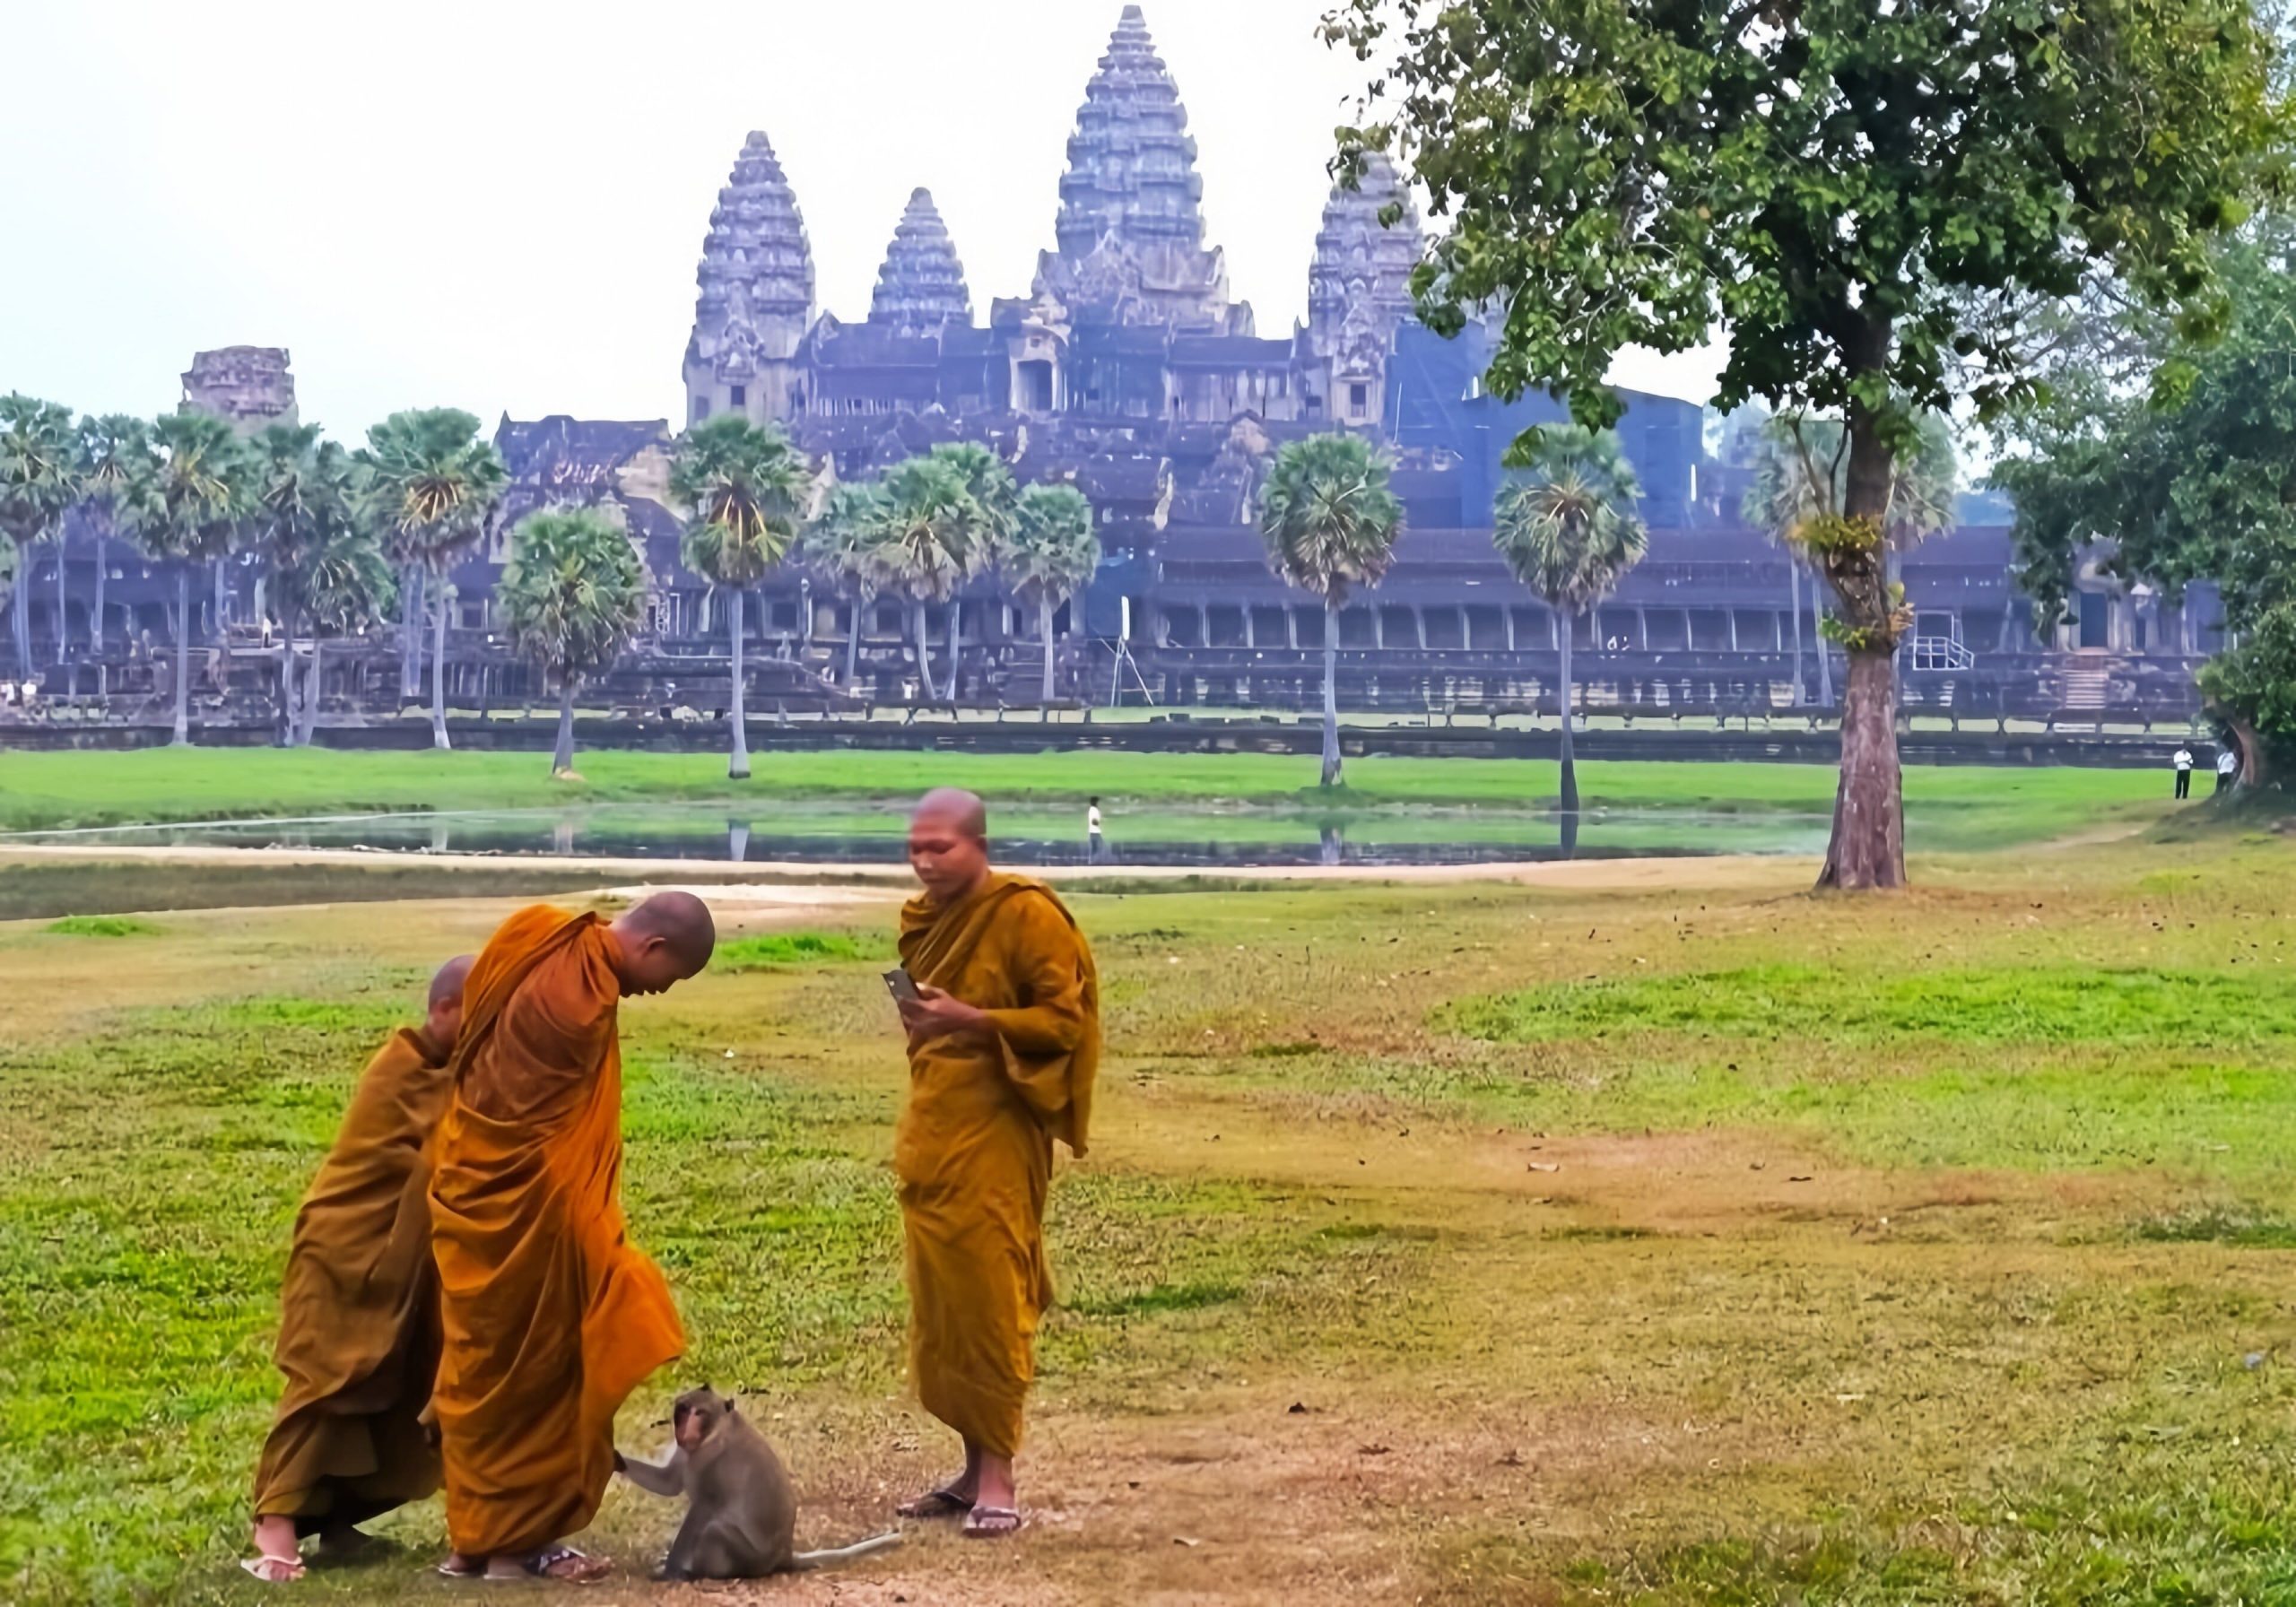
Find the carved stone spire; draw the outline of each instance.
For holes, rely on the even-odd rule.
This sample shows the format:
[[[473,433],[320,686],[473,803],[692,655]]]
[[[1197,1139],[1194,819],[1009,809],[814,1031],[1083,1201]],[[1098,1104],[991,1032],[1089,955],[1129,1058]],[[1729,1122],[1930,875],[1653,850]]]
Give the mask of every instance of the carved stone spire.
[[[1422,228],[1411,191],[1385,155],[1369,152],[1358,189],[1335,184],[1325,209],[1309,271],[1309,326],[1310,348],[1318,357],[1334,357],[1352,318],[1356,333],[1373,328],[1383,345],[1397,324],[1413,312],[1408,278],[1425,249]],[[1392,204],[1402,208],[1393,225],[1383,223],[1380,213]]]
[[[927,188],[914,189],[880,270],[868,322],[908,335],[935,333],[950,321],[970,326],[970,305],[963,271],[948,232]]]
[[[765,134],[751,132],[713,211],[697,275],[699,289],[696,319],[684,365],[691,423],[717,412],[739,411],[761,421],[789,416],[790,360],[813,317],[814,278],[807,236],[795,195]]]

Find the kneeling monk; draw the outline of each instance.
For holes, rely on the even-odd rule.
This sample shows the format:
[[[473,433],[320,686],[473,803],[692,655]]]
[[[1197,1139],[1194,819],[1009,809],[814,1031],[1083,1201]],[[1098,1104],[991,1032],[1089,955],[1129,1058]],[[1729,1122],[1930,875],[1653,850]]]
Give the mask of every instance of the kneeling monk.
[[[282,1322],[274,1356],[288,1381],[257,1472],[253,1557],[242,1566],[266,1583],[301,1578],[299,1539],[317,1532],[324,1550],[347,1549],[360,1539],[352,1525],[430,1494],[439,1486],[439,1458],[423,1423],[439,1354],[439,1311],[429,1225],[430,1146],[450,1092],[447,1066],[457,1042],[469,955],[442,967],[431,981],[423,1026],[399,1030],[362,1072],[336,1138],[298,1211],[282,1289]]]
[[[658,993],[701,970],[715,946],[709,909],[688,893],[658,893],[611,923],[540,906],[511,916],[480,954],[468,981],[452,1099],[440,1128],[431,1192],[433,1243],[440,1280],[444,1347],[434,1400],[444,1455],[450,1575],[595,1579],[609,1566],[557,1542],[591,1522],[613,1469],[613,1418],[629,1392],[683,1350],[683,1333],[661,1273],[627,1240],[619,1190],[622,1155],[618,1001],[626,995]]]
[[[913,816],[908,852],[925,894],[903,908],[899,951],[920,997],[901,1006],[911,1067],[910,1092],[898,1128],[895,1153],[911,1302],[910,1366],[922,1405],[962,1438],[966,1465],[959,1477],[900,1508],[909,1517],[964,1516],[968,1535],[1007,1535],[1020,1527],[1013,1472],[1039,1320],[1053,1296],[1041,1232],[1056,1137],[1082,1156],[1100,1042],[1097,977],[1090,948],[1064,905],[1039,882],[993,872],[987,856],[986,808],[975,795],[946,789],[927,795]]]

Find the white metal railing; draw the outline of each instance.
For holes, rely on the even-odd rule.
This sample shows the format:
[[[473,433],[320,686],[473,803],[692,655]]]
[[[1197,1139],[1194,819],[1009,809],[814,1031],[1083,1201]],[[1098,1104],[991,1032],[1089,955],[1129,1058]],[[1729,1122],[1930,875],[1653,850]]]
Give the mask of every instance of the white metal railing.
[[[1918,672],[1968,671],[1975,666],[1975,654],[1961,641],[1946,637],[1923,636],[1910,638],[1911,667]]]

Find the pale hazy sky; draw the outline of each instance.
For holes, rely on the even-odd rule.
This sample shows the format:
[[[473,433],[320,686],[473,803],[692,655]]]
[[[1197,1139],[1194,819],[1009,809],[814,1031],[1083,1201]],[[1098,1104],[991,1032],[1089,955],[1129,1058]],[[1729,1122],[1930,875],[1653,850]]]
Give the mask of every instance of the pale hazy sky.
[[[453,404],[482,416],[681,417],[679,365],[693,312],[695,267],[715,195],[750,127],[768,132],[794,185],[813,245],[822,308],[865,317],[878,263],[911,187],[930,187],[951,229],[981,319],[992,296],[1025,294],[1039,249],[1050,247],[1066,136],[1121,0],[8,0],[6,86],[0,116],[0,383],[89,412],[170,409],[193,350],[241,343],[290,347],[305,417],[350,439],[396,407]],[[1312,36],[1326,0],[1144,0],[1148,24],[1178,82],[1198,142],[1208,241],[1226,248],[1233,292],[1253,303],[1263,334],[1283,335],[1304,309],[1306,269],[1328,183],[1322,165],[1362,69]],[[1711,356],[1622,359],[1619,381],[1704,401],[1716,368]]]

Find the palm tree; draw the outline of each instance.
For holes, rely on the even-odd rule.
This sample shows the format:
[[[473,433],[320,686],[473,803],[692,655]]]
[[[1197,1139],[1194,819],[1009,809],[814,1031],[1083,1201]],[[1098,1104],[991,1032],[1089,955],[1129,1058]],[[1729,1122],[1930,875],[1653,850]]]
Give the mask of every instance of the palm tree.
[[[851,600],[843,686],[849,694],[857,680],[858,653],[864,614],[869,604],[893,580],[884,561],[888,505],[882,485],[865,482],[848,482],[832,486],[819,512],[804,533],[804,554],[809,564]]]
[[[135,416],[117,414],[82,418],[78,430],[78,470],[83,499],[93,540],[96,569],[90,644],[100,658],[106,638],[109,543],[133,517],[127,503],[151,485],[155,460],[149,425]]]
[[[785,559],[797,537],[810,487],[805,465],[777,426],[757,426],[739,413],[726,413],[696,425],[681,444],[670,478],[671,494],[688,512],[681,554],[685,566],[732,595],[728,620],[732,670],[730,779],[747,779],[751,774],[745,727],[744,649],[750,590]]]
[[[1352,586],[1376,586],[1390,564],[1404,522],[1402,505],[1388,487],[1388,470],[1362,439],[1342,435],[1321,435],[1289,443],[1278,454],[1264,493],[1261,526],[1271,568],[1284,582],[1319,597],[1325,604],[1322,786],[1337,787],[1343,780],[1336,718],[1336,653],[1340,614]]]
[[[933,690],[926,621],[927,604],[945,603],[954,609],[956,590],[992,556],[981,543],[987,521],[959,468],[943,457],[929,456],[908,458],[891,468],[883,478],[884,528],[879,553],[892,588],[909,598],[918,656],[920,694],[929,699]],[[950,696],[954,696],[956,668],[952,662]]]
[[[610,667],[619,658],[642,619],[647,592],[646,573],[626,533],[593,508],[556,508],[535,515],[517,526],[497,595],[512,642],[557,683],[561,705],[552,773],[565,777],[573,771],[573,698],[583,678]]]
[[[1570,658],[1572,629],[1576,620],[1605,595],[1648,550],[1648,530],[1636,510],[1640,488],[1615,433],[1570,426],[1545,426],[1526,456],[1527,477],[1506,485],[1497,500],[1493,543],[1521,583],[1544,598],[1557,617],[1561,690],[1561,804],[1567,822],[1580,808],[1573,750],[1576,692]]]
[[[451,746],[446,727],[444,657],[448,621],[447,573],[456,557],[483,536],[500,505],[509,474],[496,448],[478,436],[478,419],[458,409],[439,408],[396,413],[370,430],[368,446],[358,456],[368,471],[378,523],[394,557],[412,569],[402,613],[411,643],[424,576],[436,578],[438,592],[432,659],[432,719],[434,749]]]
[[[1847,437],[1839,421],[1802,414],[1779,414],[1765,421],[1756,451],[1754,477],[1744,499],[1742,515],[1748,524],[1766,531],[1788,552],[1790,577],[1805,563],[1800,534],[1815,520],[1839,512],[1847,492]],[[1883,533],[1890,571],[1894,576],[1904,552],[1952,524],[1960,469],[1950,428],[1942,416],[1923,415],[1915,447],[1896,456]],[[1817,650],[1822,704],[1833,704],[1830,657],[1822,623]],[[1797,581],[1794,604],[1798,686],[1800,612]],[[1817,580],[1812,576],[1812,609],[1818,607]]]
[[[291,741],[297,745],[310,744],[323,694],[323,642],[356,635],[375,628],[389,616],[397,584],[396,573],[375,533],[356,517],[321,521],[294,569],[278,578],[282,607],[301,620],[311,635],[311,651],[298,713],[291,715]],[[330,476],[333,465],[321,464],[320,478]],[[355,482],[350,505],[356,508]]]
[[[1011,538],[1018,525],[1019,491],[1009,467],[990,447],[976,442],[942,443],[931,448],[930,456],[960,473],[977,509],[970,545],[978,557],[973,570],[983,569]],[[961,603],[952,599],[948,619],[949,698],[952,700],[959,695]]]
[[[294,746],[310,722],[299,717],[296,682],[296,641],[309,583],[303,570],[323,552],[339,562],[349,543],[376,544],[361,517],[366,471],[337,443],[323,440],[318,426],[273,424],[252,442],[257,463],[253,543],[265,560],[283,630],[281,672],[282,734],[286,744]],[[316,701],[316,680],[309,694]]]
[[[13,623],[21,674],[27,682],[33,678],[30,618],[30,548],[51,536],[57,542],[59,573],[62,569],[62,522],[65,512],[79,498],[75,437],[71,413],[60,405],[13,392],[0,400],[0,530],[15,544],[18,583],[13,589]],[[60,642],[65,624],[59,609],[57,630]]]
[[[133,500],[138,542],[154,560],[174,562],[178,578],[175,631],[175,703],[173,744],[187,745],[188,647],[196,627],[189,585],[194,568],[214,561],[229,552],[252,507],[256,467],[249,451],[225,420],[198,412],[160,416],[151,430],[157,456],[149,489]]]
[[[999,563],[1005,579],[1018,599],[1037,608],[1043,654],[1042,701],[1050,703],[1056,695],[1053,621],[1056,609],[1091,580],[1100,565],[1102,552],[1094,527],[1093,509],[1088,499],[1073,485],[1038,484],[1028,487],[1019,499],[1013,530],[1000,550]]]

